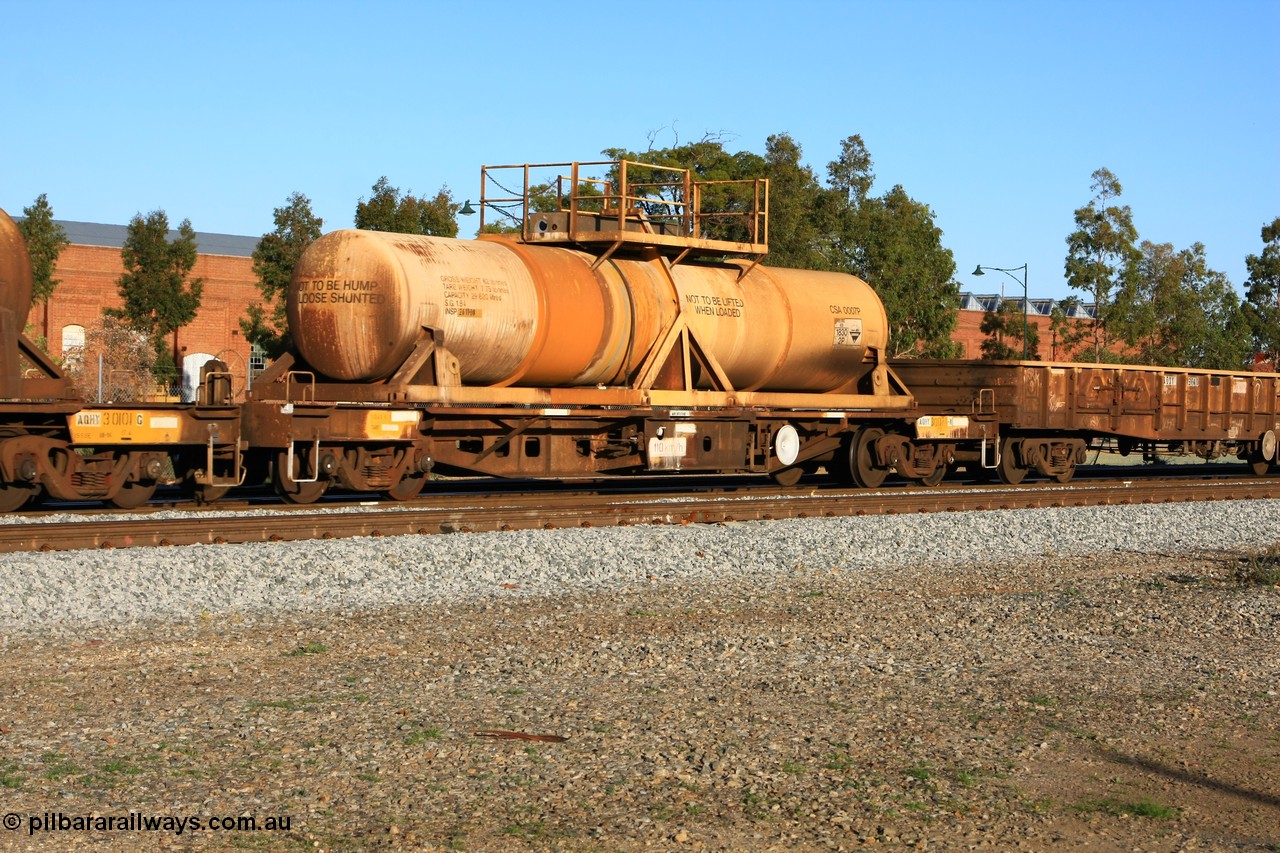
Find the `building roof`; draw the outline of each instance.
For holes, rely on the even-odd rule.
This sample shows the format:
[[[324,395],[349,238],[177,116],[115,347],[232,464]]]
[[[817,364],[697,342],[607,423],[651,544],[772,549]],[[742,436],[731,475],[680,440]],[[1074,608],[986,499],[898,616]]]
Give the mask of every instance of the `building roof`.
[[[1023,308],[1023,297],[1005,297],[998,294],[979,294],[964,291],[960,293],[960,311],[998,311],[1002,304]],[[1033,298],[1028,300],[1026,313],[1030,315],[1051,316],[1056,300],[1045,298]],[[1068,316],[1079,318],[1095,318],[1097,313],[1096,303],[1081,303],[1077,302],[1074,309],[1068,312]]]
[[[62,227],[71,243],[80,245],[122,248],[128,232],[127,226],[60,220],[55,220],[56,224]],[[196,231],[197,250],[200,254],[251,257],[259,241],[259,237],[232,235]],[[171,240],[177,238],[178,232],[171,229],[168,233]]]

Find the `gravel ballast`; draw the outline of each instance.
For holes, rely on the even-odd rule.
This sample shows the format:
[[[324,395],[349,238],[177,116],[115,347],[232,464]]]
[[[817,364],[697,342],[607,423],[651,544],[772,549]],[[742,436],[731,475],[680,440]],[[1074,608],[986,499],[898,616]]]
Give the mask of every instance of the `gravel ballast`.
[[[767,577],[803,566],[874,572],[892,565],[947,562],[1001,562],[1035,557],[1106,553],[1167,554],[1266,548],[1278,541],[1280,502],[1225,502],[1006,511],[656,527],[530,531],[282,543],[11,554],[0,555],[5,596],[0,606],[0,632],[13,633],[134,624],[154,619],[186,619],[233,613],[247,615],[320,609],[363,610],[406,604],[436,604],[474,599],[516,586],[525,594],[542,595],[620,588],[655,579],[674,582],[703,578]]]
[[[207,849],[716,850],[1021,849],[1277,851],[1280,841],[1280,590],[1239,557],[1276,547],[1280,505],[1261,501],[487,534],[0,556],[5,596],[0,621],[0,811],[20,817],[20,830],[0,833],[0,849],[96,848],[130,850],[170,843]],[[28,818],[48,814],[291,817],[288,830],[166,833],[125,830],[29,834]],[[550,740],[487,738],[496,729]]]

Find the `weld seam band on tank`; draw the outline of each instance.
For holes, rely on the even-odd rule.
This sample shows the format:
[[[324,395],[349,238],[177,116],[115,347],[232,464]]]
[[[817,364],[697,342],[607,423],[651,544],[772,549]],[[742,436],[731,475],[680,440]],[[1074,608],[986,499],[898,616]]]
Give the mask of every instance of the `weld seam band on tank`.
[[[609,322],[592,357],[591,365],[618,364],[618,369],[610,376],[600,378],[610,384],[616,384],[620,377],[625,382],[629,382],[632,370],[631,360],[634,353],[636,330],[634,303],[635,295],[613,258],[609,258],[593,270],[604,299],[608,302],[607,295],[612,291],[608,277],[611,273],[621,283],[620,290],[626,297],[625,303],[610,303],[626,309],[626,318],[620,318],[610,315],[606,318]],[[620,354],[617,346],[610,347],[610,341],[618,337],[615,330],[620,319],[625,321],[626,332]]]
[[[524,358],[506,378],[489,384],[491,388],[509,387],[519,382],[539,359],[545,346],[549,331],[548,300],[545,295],[549,285],[542,267],[530,259],[526,247],[507,238],[493,235],[479,235],[478,239],[511,251],[525,268],[534,285],[538,311],[534,337]]]

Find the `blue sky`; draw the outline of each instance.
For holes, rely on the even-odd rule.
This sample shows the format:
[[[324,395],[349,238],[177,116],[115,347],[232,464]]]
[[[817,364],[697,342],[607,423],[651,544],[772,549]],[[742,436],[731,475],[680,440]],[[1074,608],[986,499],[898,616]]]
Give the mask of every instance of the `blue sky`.
[[[897,184],[934,210],[963,290],[1016,292],[1020,286],[1000,274],[972,278],[973,266],[1028,267],[1031,296],[1070,296],[1062,266],[1074,209],[1089,202],[1091,172],[1105,166],[1119,178],[1142,239],[1184,247],[1204,242],[1210,264],[1243,290],[1245,256],[1261,252],[1260,227],[1280,215],[1280,0],[1011,2],[760,2],[652,4],[489,2],[78,2],[1,0],[7,74],[0,98],[5,133],[0,206],[14,215],[46,192],[58,218],[124,224],[136,213],[164,209],[174,224],[188,217],[197,230],[257,236],[272,229],[272,211],[297,190],[310,197],[327,230],[350,226],[356,203],[383,174],[400,189],[430,196],[446,184],[458,201],[478,195],[480,165],[598,159],[603,148],[661,146],[719,133],[731,149],[761,152],[770,133],[789,132],[821,178],[844,137],[861,133],[873,158],[877,195]]]

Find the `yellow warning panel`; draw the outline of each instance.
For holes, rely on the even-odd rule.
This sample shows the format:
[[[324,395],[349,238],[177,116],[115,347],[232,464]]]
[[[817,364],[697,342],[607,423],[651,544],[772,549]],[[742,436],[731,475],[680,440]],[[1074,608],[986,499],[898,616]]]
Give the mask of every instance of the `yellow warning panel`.
[[[123,409],[85,409],[68,417],[72,442],[78,444],[160,444],[181,442],[183,434],[182,423],[184,419],[179,412]]]
[[[922,416],[917,419],[915,426],[918,439],[941,439],[964,438],[970,437],[971,422],[967,416]]]
[[[411,440],[417,437],[417,429],[420,419],[420,413],[415,410],[387,410],[375,409],[367,412],[365,422],[365,438],[383,440]]]

